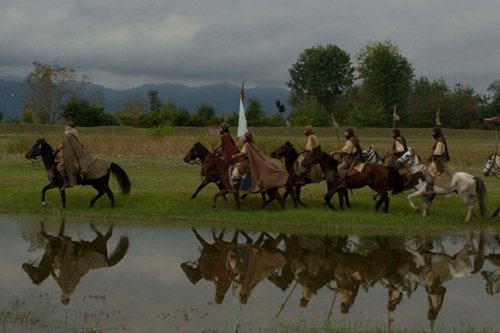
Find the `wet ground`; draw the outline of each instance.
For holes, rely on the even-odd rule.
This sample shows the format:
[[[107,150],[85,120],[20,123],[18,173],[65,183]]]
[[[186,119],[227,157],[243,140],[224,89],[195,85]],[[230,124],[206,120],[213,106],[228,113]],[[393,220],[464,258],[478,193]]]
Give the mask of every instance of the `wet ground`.
[[[500,332],[500,254],[500,239],[498,234],[490,230],[424,238],[413,235],[398,237],[342,235],[318,236],[282,234],[259,232],[248,233],[231,230],[184,229],[166,228],[115,227],[111,230],[106,221],[95,224],[68,222],[61,228],[63,221],[46,221],[42,229],[41,220],[30,218],[0,216],[0,265],[0,332],[90,332],[199,332],[206,331],[237,332],[273,331],[286,325],[322,325],[327,322],[337,326],[356,328],[409,329],[444,331],[487,328]]]

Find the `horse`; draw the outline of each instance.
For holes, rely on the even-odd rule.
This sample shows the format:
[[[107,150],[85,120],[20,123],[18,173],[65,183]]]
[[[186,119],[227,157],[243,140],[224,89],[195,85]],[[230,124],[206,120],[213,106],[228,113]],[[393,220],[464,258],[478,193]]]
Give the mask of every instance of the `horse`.
[[[471,218],[476,198],[479,203],[480,212],[483,217],[486,212],[486,208],[485,204],[487,191],[484,182],[479,178],[473,176],[465,172],[454,172],[449,187],[444,187],[434,184],[433,189],[433,195],[447,195],[454,192],[458,194],[466,206],[468,211],[464,222],[469,222]],[[424,196],[427,184],[424,177],[425,171],[425,167],[420,158],[414,150],[410,149],[395,161],[396,166],[405,164],[410,166],[410,173],[416,176],[418,180],[414,187],[417,191],[407,196],[410,205],[413,209],[418,210],[411,198],[419,196],[425,197],[422,216],[427,216],[432,200],[429,196]]]
[[[187,163],[194,163],[198,158],[200,162],[203,166],[206,157],[209,153],[209,150],[199,142],[196,142],[187,153],[183,159]],[[210,183],[214,183],[218,186],[219,190],[222,190],[222,186],[220,183],[220,178],[216,173],[212,172],[211,173],[205,174],[203,180],[192,195],[191,198],[194,199],[202,189]]]
[[[347,189],[352,189],[361,188],[367,185],[376,192],[378,197],[376,200],[375,208],[377,212],[383,204],[384,212],[388,213],[389,204],[388,189],[392,189],[392,194],[397,194],[403,190],[403,186],[401,176],[394,168],[372,163],[367,163],[361,172],[346,176]],[[325,205],[333,209],[333,205],[331,205],[330,201],[334,194],[343,188],[339,186],[341,181],[337,171],[337,166],[338,162],[331,155],[324,152],[321,147],[317,147],[307,154],[303,162],[306,167],[310,167],[315,164],[320,164],[329,187],[328,193],[324,195]]]
[[[391,162],[391,155],[386,154],[384,157],[380,156],[375,149],[372,143],[368,148],[364,149],[361,154],[362,160],[369,163],[373,163],[388,166]],[[405,190],[413,188],[416,182],[411,175],[408,168],[402,167],[404,168],[395,168],[401,176],[403,180]]]
[[[51,235],[45,231],[43,221],[41,224],[41,229],[40,233],[48,242],[41,260],[37,266],[32,263],[23,263],[22,268],[28,275],[34,284],[39,285],[50,275],[54,278],[61,288],[63,293],[61,300],[66,306],[69,303],[70,297],[80,280],[86,273],[92,269],[115,266],[123,259],[128,250],[130,243],[127,236],[121,236],[116,247],[110,255],[108,255],[107,244],[112,235],[113,226],[110,226],[104,236],[91,222],[90,227],[96,234],[96,238],[92,241],[72,241],[71,237],[65,236],[65,223],[63,219],[57,236]],[[59,276],[56,275],[54,269],[59,269]]]
[[[302,206],[307,206],[300,200],[301,187],[311,182],[297,172],[300,163],[298,160],[299,154],[291,143],[287,141],[271,153],[271,157],[279,159],[284,159],[285,168],[291,177],[294,184],[295,192],[297,198],[297,202]],[[350,208],[348,193],[347,191],[339,191],[339,200],[340,208],[343,209],[344,200],[346,201],[346,205]],[[287,190],[284,195],[285,200],[289,194]],[[327,184],[327,190],[328,188],[328,182]]]
[[[499,177],[497,175],[500,170],[500,155],[499,155],[495,153],[490,155],[483,170],[483,175],[486,177],[492,176],[496,176]],[[500,204],[496,209],[492,216],[492,218],[494,218],[499,214],[500,210]]]
[[[62,205],[63,208],[66,208],[66,200],[65,189],[61,189],[63,185],[63,179],[57,169],[57,164],[55,160],[56,155],[52,147],[43,139],[38,139],[35,143],[25,155],[26,159],[31,160],[42,159],[44,166],[48,174],[49,184],[43,187],[41,200],[43,205],[46,206],[45,195],[46,191],[53,188],[59,188]],[[90,185],[96,189],[98,193],[90,202],[90,206],[91,208],[102,195],[107,194],[113,208],[115,206],[114,195],[109,186],[110,173],[113,173],[119,185],[122,194],[126,195],[130,193],[131,185],[128,175],[118,164],[111,162],[109,165],[109,169],[105,175],[96,179],[83,179],[79,176],[77,176],[77,185],[81,185],[83,186]]]
[[[228,171],[229,167],[229,163],[226,161],[218,157],[213,153],[209,153],[205,159],[205,162],[202,167],[202,174],[207,174],[211,172],[215,173],[220,177],[222,188],[220,191],[214,194],[212,207],[215,208],[217,198],[228,193],[233,193],[235,200],[237,209],[240,209],[239,193],[238,189],[233,188],[230,181],[230,176]],[[276,199],[279,203],[281,208],[284,209],[284,200],[280,194],[278,188],[271,188],[261,193],[263,198],[262,209],[263,209],[270,203]],[[295,207],[297,207],[297,202],[293,188],[292,177],[288,176],[285,186],[288,192],[291,194]],[[264,193],[270,198],[265,200]]]

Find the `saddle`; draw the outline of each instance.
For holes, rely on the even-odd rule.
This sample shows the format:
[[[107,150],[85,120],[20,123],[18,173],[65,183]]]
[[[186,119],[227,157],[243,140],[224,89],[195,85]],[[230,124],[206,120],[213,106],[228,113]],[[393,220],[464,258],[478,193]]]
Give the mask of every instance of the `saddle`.
[[[354,176],[355,175],[362,172],[365,166],[365,164],[364,162],[360,162],[355,165],[352,166],[347,170],[346,177]]]
[[[442,187],[446,188],[450,186],[451,182],[454,172],[449,170],[445,170],[445,171],[436,176],[434,180],[434,184],[439,186]]]

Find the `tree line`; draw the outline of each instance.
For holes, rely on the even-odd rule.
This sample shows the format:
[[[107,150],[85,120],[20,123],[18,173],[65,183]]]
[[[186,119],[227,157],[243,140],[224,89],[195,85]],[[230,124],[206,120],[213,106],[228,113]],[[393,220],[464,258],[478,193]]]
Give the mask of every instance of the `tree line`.
[[[286,110],[280,101],[276,101],[276,110],[264,110],[258,98],[246,101],[246,115],[249,126],[284,126],[286,117],[295,126],[310,124],[314,126],[331,126],[333,119],[343,125],[367,127],[389,127],[393,125],[393,113],[397,111],[403,127],[430,127],[434,125],[436,112],[440,113],[443,126],[453,128],[480,128],[484,126],[482,119],[500,114],[500,81],[493,81],[485,94],[478,93],[470,86],[459,84],[449,87],[443,77],[433,81],[425,77],[415,78],[413,66],[401,53],[396,44],[388,40],[369,43],[353,57],[335,44],[319,45],[304,50],[289,70],[290,80],[286,83],[290,91],[289,104],[292,110]],[[182,126],[213,126],[224,122],[232,126],[238,125],[238,113],[219,116],[213,106],[208,103],[201,104],[193,114],[169,100],[163,102],[156,90],[148,90],[148,101],[137,95],[129,95],[121,103],[117,111],[113,113],[105,112],[102,99],[98,93],[85,98],[83,93],[87,79],[84,75],[80,75],[72,68],[61,66],[57,63],[45,64],[35,62],[33,71],[26,78],[29,96],[23,107],[22,122],[56,123],[64,119],[73,119],[81,126],[123,125],[141,127]]]

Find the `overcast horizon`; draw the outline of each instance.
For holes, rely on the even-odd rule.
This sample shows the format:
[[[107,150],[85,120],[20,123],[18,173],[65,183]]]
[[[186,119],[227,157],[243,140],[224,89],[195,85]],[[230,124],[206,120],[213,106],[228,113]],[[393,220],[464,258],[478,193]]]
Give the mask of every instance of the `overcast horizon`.
[[[319,45],[334,44],[349,53],[354,64],[356,54],[369,43],[390,40],[398,46],[401,53],[412,64],[416,78],[425,76],[431,80],[443,78],[450,87],[458,83],[469,86],[480,92],[485,92],[489,85],[500,78],[500,44],[498,40],[500,3],[491,0],[473,2],[461,0],[423,1],[380,1],[346,0],[336,1],[316,0],[308,1],[280,0],[271,2],[259,0],[249,2],[220,0],[213,0],[204,2],[159,0],[139,1],[121,0],[103,1],[49,0],[5,0],[0,3],[0,76],[25,77],[33,68],[32,62],[52,63],[57,60],[59,65],[74,68],[78,73],[87,75],[91,82],[115,89],[125,89],[149,83],[177,83],[193,86],[224,82],[239,85],[243,80],[247,86],[266,85],[285,87],[289,77],[288,70],[304,49]]]

